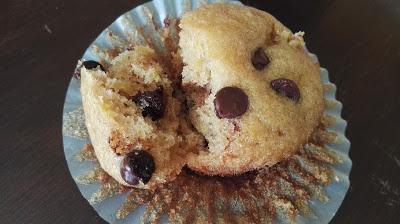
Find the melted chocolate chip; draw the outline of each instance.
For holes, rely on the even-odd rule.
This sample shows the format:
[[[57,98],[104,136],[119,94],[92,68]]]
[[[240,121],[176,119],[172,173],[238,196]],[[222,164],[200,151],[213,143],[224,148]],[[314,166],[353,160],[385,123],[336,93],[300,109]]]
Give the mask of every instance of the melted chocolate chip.
[[[271,80],[271,85],[274,90],[280,94],[287,97],[292,100],[296,102],[298,102],[300,98],[300,91],[296,83],[290,79],[280,78],[272,81]]]
[[[149,91],[139,92],[135,97],[134,95],[133,100],[142,110],[142,114],[144,117],[148,116],[152,118],[153,121],[161,119],[163,117],[165,109],[165,106],[163,94],[163,88],[161,87],[155,90],[151,91]]]
[[[214,100],[214,104],[216,115],[220,118],[227,118],[229,119],[238,117],[242,115],[247,111],[249,103],[248,101],[248,97],[244,91],[237,87],[224,87],[218,91],[216,95]]]
[[[86,69],[90,70],[98,68],[96,67],[101,67],[99,68],[103,71],[105,71],[105,69],[99,62],[91,60],[87,61],[85,61],[82,63],[82,67],[83,65]]]
[[[253,66],[258,70],[262,70],[268,65],[270,61],[269,59],[262,48],[257,48],[253,55],[251,59]]]
[[[141,150],[136,150],[126,155],[123,161],[120,169],[120,173],[122,177],[127,183],[131,185],[135,185],[139,184],[140,179],[144,184],[148,183],[151,177],[155,170],[155,164],[152,156],[148,152]]]

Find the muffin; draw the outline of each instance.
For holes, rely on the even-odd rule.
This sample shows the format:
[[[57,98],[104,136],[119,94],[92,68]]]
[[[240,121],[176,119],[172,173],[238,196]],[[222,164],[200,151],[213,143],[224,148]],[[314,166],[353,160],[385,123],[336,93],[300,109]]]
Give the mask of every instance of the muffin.
[[[111,64],[107,69],[99,63],[94,61],[86,61],[82,63],[81,72],[81,90],[83,107],[85,115],[86,125],[98,160],[102,168],[116,180],[124,185],[140,188],[151,188],[171,180],[180,172],[182,167],[186,162],[186,157],[190,151],[198,148],[197,144],[202,144],[203,139],[191,130],[184,116],[181,116],[182,110],[182,101],[173,96],[173,84],[164,69],[159,63],[159,59],[153,50],[146,46],[137,46],[132,50],[125,51],[112,60]]]
[[[206,139],[208,146],[195,155],[189,157],[187,163],[191,169],[209,175],[232,175],[267,166],[271,166],[295,153],[304,146],[318,125],[324,108],[323,91],[320,75],[319,65],[313,62],[305,49],[302,32],[294,34],[268,13],[249,7],[230,4],[210,4],[183,15],[180,25],[181,30],[179,43],[184,64],[182,75],[182,84],[189,101],[189,116],[193,125]]]
[[[184,14],[180,22],[179,45],[184,66],[181,75],[174,74],[181,68],[172,69],[164,64],[165,59],[148,46],[137,46],[118,55],[107,68],[96,61],[84,61],[81,70],[81,92],[87,127],[99,163],[106,172],[123,185],[150,189],[174,179],[186,164],[191,169],[207,175],[235,175],[274,164],[298,152],[308,141],[312,133],[318,126],[324,107],[322,84],[319,72],[319,65],[313,62],[305,49],[302,32],[294,34],[269,14],[250,7],[228,4],[212,4]],[[183,64],[173,60],[170,64]]]

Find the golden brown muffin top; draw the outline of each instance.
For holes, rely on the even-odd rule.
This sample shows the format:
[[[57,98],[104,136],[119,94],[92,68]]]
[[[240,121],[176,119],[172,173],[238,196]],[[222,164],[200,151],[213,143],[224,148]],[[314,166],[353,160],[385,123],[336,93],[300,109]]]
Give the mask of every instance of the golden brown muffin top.
[[[324,107],[323,94],[319,65],[312,60],[305,49],[301,33],[293,34],[272,16],[265,12],[250,7],[228,4],[213,4],[204,6],[195,11],[186,13],[181,20],[180,45],[185,66],[183,70],[183,85],[189,86],[188,93],[194,88],[203,88],[208,94],[199,105],[194,105],[190,111],[190,116],[195,127],[204,135],[208,142],[208,150],[202,152],[189,160],[189,167],[204,173],[224,175],[235,174],[267,165],[272,165],[293,154],[305,144],[318,124]],[[192,101],[198,102],[199,98]]]

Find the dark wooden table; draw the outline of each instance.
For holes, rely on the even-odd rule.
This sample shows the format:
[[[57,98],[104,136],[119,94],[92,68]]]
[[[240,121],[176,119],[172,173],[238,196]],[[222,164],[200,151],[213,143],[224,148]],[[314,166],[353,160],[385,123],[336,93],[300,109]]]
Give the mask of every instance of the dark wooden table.
[[[64,157],[61,133],[62,109],[67,86],[76,62],[93,39],[119,15],[143,2],[122,0],[107,1],[89,0],[3,0],[0,9],[0,223],[104,223],[80,194],[69,173]],[[338,99],[344,103],[343,117],[350,122],[346,133],[352,143],[350,155],[353,161],[350,190],[332,223],[399,223],[400,215],[400,1],[396,0],[275,0],[245,1],[245,3],[270,12],[293,30],[305,30],[309,49],[318,55],[322,66],[329,70],[331,80],[338,85]]]

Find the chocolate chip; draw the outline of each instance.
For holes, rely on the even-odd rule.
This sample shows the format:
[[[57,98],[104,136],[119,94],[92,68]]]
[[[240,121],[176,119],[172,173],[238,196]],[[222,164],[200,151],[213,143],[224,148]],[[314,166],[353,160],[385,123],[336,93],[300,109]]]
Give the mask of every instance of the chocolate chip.
[[[136,150],[126,155],[123,161],[120,169],[120,173],[125,182],[131,185],[138,185],[140,180],[145,184],[148,183],[151,177],[155,170],[155,164],[152,156],[148,152],[141,150]]]
[[[262,70],[268,65],[270,61],[269,59],[262,48],[257,48],[253,55],[251,59],[253,66],[258,70]]]
[[[101,70],[105,71],[104,67],[99,63],[95,61],[91,60],[87,61],[84,61],[81,65],[77,67],[73,74],[73,77],[77,79],[80,79],[81,74],[80,71],[82,67],[84,67],[89,70],[91,70],[97,68],[99,65]]]
[[[101,67],[99,68],[103,71],[105,71],[105,69],[99,62],[91,60],[87,61],[85,61],[82,63],[82,67],[83,65],[86,69],[90,70],[98,68],[96,67]]]
[[[287,97],[292,100],[296,102],[298,102],[300,98],[300,91],[296,83],[290,79],[280,78],[272,81],[271,80],[271,85],[274,90],[280,94]]]
[[[133,100],[142,110],[142,114],[144,117],[148,116],[152,118],[153,121],[161,119],[163,117],[165,109],[165,106],[163,94],[163,89],[164,88],[160,87],[156,89],[157,90],[140,92],[135,96],[134,95]]]
[[[237,87],[224,87],[218,91],[216,95],[214,100],[214,104],[216,115],[220,118],[227,118],[229,119],[238,117],[242,115],[247,111],[249,103],[248,101],[248,97],[244,91]]]

